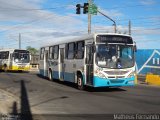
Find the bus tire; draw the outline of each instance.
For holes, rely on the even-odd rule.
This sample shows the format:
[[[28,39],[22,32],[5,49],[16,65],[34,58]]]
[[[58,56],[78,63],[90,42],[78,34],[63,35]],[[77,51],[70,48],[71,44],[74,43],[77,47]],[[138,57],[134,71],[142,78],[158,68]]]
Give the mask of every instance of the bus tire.
[[[78,75],[77,78],[77,85],[79,90],[84,90],[85,87],[84,86],[83,80],[81,75]]]
[[[54,79],[52,77],[52,70],[49,70],[49,72],[48,79],[50,80]]]
[[[7,72],[7,66],[8,65],[4,64],[4,72]]]

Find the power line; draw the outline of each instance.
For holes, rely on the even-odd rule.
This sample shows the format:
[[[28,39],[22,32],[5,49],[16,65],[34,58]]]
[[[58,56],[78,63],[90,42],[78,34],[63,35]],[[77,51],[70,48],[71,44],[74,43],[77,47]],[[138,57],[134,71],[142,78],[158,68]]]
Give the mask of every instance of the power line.
[[[46,39],[44,38],[42,39],[30,40],[25,42],[26,44],[35,42],[44,41],[46,42]],[[83,33],[87,31],[88,30],[85,30],[81,31],[74,31],[74,33]],[[15,45],[11,43],[11,44],[8,45]],[[18,37],[17,35],[16,37]],[[52,35],[51,37],[53,37]],[[16,40],[15,42],[17,42]],[[28,31],[28,33],[29,33],[29,32]],[[66,35],[67,37],[67,34]]]
[[[23,8],[19,6],[18,7],[20,8],[0,8],[0,10],[5,11],[11,10],[14,11],[35,11],[46,10],[50,10],[60,8],[64,7],[62,8],[67,7],[71,5],[63,5],[61,6],[55,7],[41,8]],[[145,6],[147,5],[143,5],[137,4],[139,5],[124,5],[119,7],[115,7],[105,8],[108,9],[113,9],[122,8],[135,7],[141,6]]]
[[[36,8],[38,9],[34,8],[29,8],[31,9],[27,8],[0,8],[1,11],[20,11],[18,12],[25,11],[36,11],[47,10],[51,9],[49,10],[54,9],[55,9],[63,7],[66,7],[64,6],[59,6],[61,7],[57,7],[45,8]]]
[[[126,21],[128,24],[129,19],[130,21],[131,19],[132,23],[135,23],[135,21],[140,20],[138,22],[142,20],[147,20],[148,19],[152,20],[155,19],[156,20],[157,18],[157,21],[142,21],[142,23],[149,23],[147,22],[153,23],[157,23],[158,22],[159,23],[158,19],[159,20],[160,20],[160,16],[152,16],[150,17],[141,17],[128,19],[122,19],[116,20],[117,24],[119,22]],[[94,23],[101,23],[100,20],[99,18],[97,22],[97,18],[96,20],[95,18],[96,22]],[[103,22],[107,22],[105,20],[101,20]]]
[[[132,31],[141,31],[144,30],[142,31],[154,30],[159,30],[160,28],[151,28],[149,29],[132,29]]]
[[[134,18],[124,19],[120,19],[116,21],[125,21],[132,20],[130,21],[143,20],[150,19],[151,20],[156,19],[160,19],[160,16],[152,16],[148,17],[140,17]]]
[[[21,23],[22,24],[16,25],[8,29],[2,31],[0,31],[0,33],[6,32],[10,30],[14,29],[20,26],[27,25],[27,24],[32,24],[32,23],[42,20],[42,19],[36,19],[31,21],[28,21],[24,23]],[[45,19],[49,19],[56,16],[50,15],[47,18],[43,19],[44,21]],[[50,16],[52,16],[50,17]]]
[[[132,7],[151,7],[151,6],[147,6],[142,4],[136,4],[136,5],[122,5],[122,6],[117,6],[117,7],[102,7],[106,9],[123,9],[123,8],[132,8]],[[152,6],[153,6],[153,5]]]
[[[153,42],[158,41],[159,43],[160,40],[156,39],[157,40],[151,39],[153,40],[146,40],[136,41],[136,43],[140,43],[149,42]]]
[[[146,5],[138,4],[136,5],[125,5],[117,7],[113,7],[107,8],[105,9],[117,9],[122,8],[120,9],[125,8],[138,7],[145,6],[146,8]]]

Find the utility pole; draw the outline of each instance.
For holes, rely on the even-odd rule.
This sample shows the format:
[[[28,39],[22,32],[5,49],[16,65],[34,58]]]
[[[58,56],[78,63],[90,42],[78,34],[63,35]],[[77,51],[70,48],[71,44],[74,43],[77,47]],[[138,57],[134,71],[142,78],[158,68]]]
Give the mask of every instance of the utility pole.
[[[128,30],[129,28],[129,35],[131,35],[131,21],[129,19],[129,23],[128,28],[129,26]]]
[[[21,33],[19,33],[19,49],[21,49]]]
[[[97,12],[98,12],[109,19],[110,20],[115,24],[113,24],[114,26],[114,30],[116,34],[117,30],[116,22],[111,18],[98,10]]]
[[[91,15],[88,11],[88,34],[91,34]],[[88,0],[89,5],[90,5],[92,1],[90,0]]]

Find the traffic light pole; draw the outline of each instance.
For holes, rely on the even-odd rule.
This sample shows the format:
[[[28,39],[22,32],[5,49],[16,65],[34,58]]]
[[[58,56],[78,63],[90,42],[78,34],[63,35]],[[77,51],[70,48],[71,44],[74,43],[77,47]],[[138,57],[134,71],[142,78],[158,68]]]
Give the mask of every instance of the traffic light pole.
[[[92,14],[88,13],[88,34],[91,34],[91,15]],[[89,6],[91,4],[91,0],[88,0]]]
[[[129,30],[129,35],[131,35],[131,21],[129,19],[129,26],[128,24]]]
[[[112,19],[103,13],[98,10],[97,12],[98,12],[109,19],[110,20],[115,24],[113,24],[114,26],[114,30],[116,34],[117,31],[116,22]]]

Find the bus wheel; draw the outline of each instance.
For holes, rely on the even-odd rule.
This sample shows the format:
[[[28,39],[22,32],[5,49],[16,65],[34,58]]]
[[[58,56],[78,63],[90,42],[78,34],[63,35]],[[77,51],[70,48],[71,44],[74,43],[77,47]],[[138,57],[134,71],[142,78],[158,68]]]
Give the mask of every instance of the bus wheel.
[[[49,77],[48,75],[49,80],[52,80],[52,70],[49,70]]]
[[[77,81],[78,89],[80,90],[84,90],[84,84],[81,76],[79,74],[77,77]]]
[[[4,72],[7,72],[7,67],[4,67]]]
[[[7,72],[7,66],[8,65],[4,64],[4,72]]]

